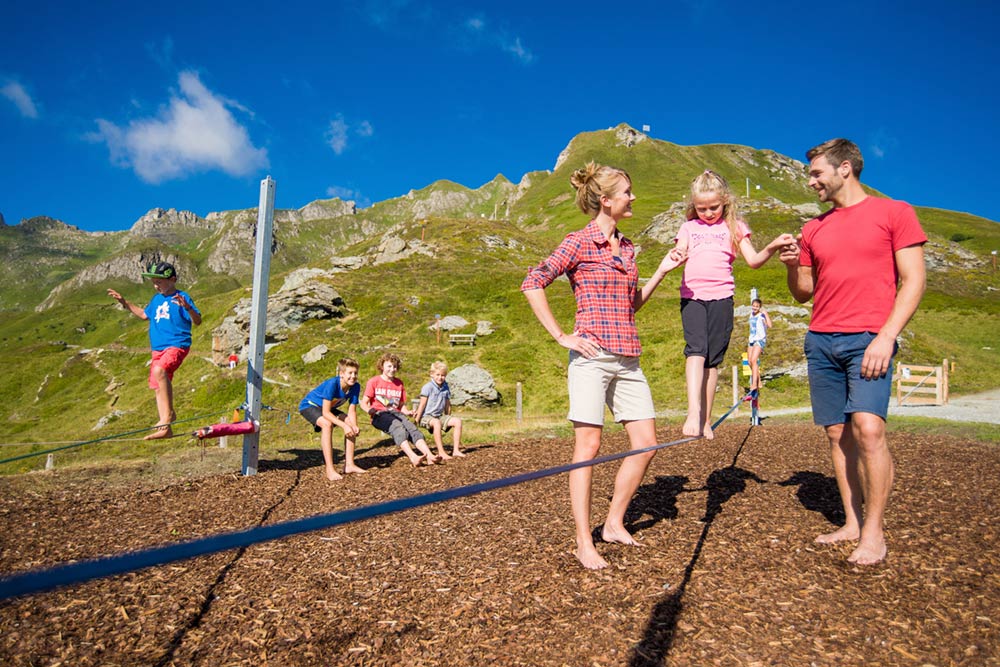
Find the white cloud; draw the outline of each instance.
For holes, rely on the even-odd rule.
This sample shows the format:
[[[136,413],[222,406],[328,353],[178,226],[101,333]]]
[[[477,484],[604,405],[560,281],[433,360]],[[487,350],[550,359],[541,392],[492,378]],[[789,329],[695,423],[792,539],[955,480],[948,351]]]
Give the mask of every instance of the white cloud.
[[[23,117],[33,119],[38,117],[38,112],[37,107],[30,95],[22,85],[15,81],[8,81],[0,90],[0,95],[6,98],[15,105]]]
[[[524,47],[519,37],[515,37],[513,42],[507,42],[502,45],[503,50],[514,55],[516,58],[524,64],[529,64],[534,60],[534,56],[531,51]]]
[[[337,155],[341,155],[347,148],[350,135],[354,135],[358,137],[367,138],[374,135],[374,128],[370,122],[366,120],[362,120],[353,126],[346,121],[342,114],[338,114],[330,123],[325,135],[326,142]]]
[[[884,127],[878,127],[868,135],[868,150],[877,158],[882,159],[899,147],[899,140],[888,132]]]
[[[238,123],[230,110],[247,111],[240,104],[215,94],[203,85],[196,73],[186,70],[179,75],[180,93],[172,95],[167,106],[155,117],[130,121],[127,126],[120,127],[104,119],[97,119],[99,131],[88,136],[92,141],[107,143],[113,162],[124,167],[131,167],[142,180],[151,183],[186,177],[192,173],[217,169],[234,176],[243,176],[268,166],[267,150],[252,145],[246,128]]]
[[[466,20],[466,25],[470,30],[477,31],[482,31],[485,27],[485,21],[478,17],[474,17]]]
[[[347,148],[347,135],[348,127],[342,116],[339,116],[331,121],[326,134],[326,139],[328,144],[338,156]]]

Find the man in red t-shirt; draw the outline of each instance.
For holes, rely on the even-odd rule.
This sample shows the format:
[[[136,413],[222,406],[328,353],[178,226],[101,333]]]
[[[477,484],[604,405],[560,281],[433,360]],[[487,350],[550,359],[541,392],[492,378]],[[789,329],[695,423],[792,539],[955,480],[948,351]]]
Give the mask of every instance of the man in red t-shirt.
[[[914,313],[926,288],[923,246],[927,239],[912,208],[907,203],[868,196],[859,182],[864,160],[856,144],[845,139],[832,139],[808,151],[810,185],[822,201],[831,203],[833,208],[805,225],[797,243],[786,247],[779,256],[786,265],[788,288],[799,303],[814,299],[813,313],[805,342],[814,422],[824,427],[831,446],[834,469],[846,517],[845,525],[832,533],[817,536],[816,543],[859,542],[847,560],[863,566],[882,562],[887,552],[882,521],[894,477],[894,464],[885,438],[885,422],[891,390],[892,360],[897,348],[895,341]]]

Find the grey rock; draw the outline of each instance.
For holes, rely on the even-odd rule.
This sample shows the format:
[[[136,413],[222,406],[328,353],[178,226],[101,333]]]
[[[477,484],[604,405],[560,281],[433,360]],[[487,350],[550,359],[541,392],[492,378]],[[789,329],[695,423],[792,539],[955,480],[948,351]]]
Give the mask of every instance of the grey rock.
[[[471,407],[486,407],[499,405],[501,398],[496,388],[494,379],[485,369],[473,364],[466,364],[450,371],[446,377],[451,390],[451,401],[453,405],[467,405]]]
[[[289,334],[308,320],[338,318],[344,317],[348,309],[337,291],[329,284],[313,279],[296,288],[277,292],[269,297],[267,307],[265,337],[265,348],[286,340]],[[252,299],[246,298],[239,301],[234,308],[234,315],[226,317],[220,326],[213,330],[213,362],[219,365],[226,365],[229,354],[236,353],[242,358],[246,358],[249,339]]]
[[[434,322],[435,323],[428,327],[429,330],[434,331],[438,330],[449,331],[469,326],[469,322],[460,316],[450,315]]]
[[[304,355],[302,355],[302,359],[305,364],[311,364],[322,360],[330,349],[325,344],[321,344],[314,347]]]

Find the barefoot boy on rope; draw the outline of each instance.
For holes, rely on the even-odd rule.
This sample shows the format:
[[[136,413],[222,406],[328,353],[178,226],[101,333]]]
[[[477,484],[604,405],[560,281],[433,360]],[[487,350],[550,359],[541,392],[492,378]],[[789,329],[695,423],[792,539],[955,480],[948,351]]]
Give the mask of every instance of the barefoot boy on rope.
[[[149,321],[149,336],[152,354],[149,377],[149,387],[155,391],[158,414],[158,421],[153,432],[146,436],[146,440],[172,437],[171,423],[177,418],[173,406],[172,381],[173,375],[189,352],[192,338],[191,333],[192,324],[201,325],[202,315],[188,294],[176,289],[177,271],[171,263],[159,262],[150,265],[142,275],[151,278],[156,294],[145,309],[129,302],[119,292],[109,288],[107,294],[140,319]]]

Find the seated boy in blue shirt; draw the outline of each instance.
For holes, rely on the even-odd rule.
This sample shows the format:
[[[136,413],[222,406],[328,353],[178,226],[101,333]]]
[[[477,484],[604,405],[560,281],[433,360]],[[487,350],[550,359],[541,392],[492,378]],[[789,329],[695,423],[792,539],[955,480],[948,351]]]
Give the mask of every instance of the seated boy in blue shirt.
[[[176,289],[177,271],[171,263],[159,262],[150,265],[142,276],[152,278],[153,286],[157,293],[144,309],[127,301],[122,295],[113,289],[108,289],[107,294],[140,319],[149,321],[149,336],[152,355],[148,384],[155,392],[158,414],[158,421],[152,432],[143,439],[148,440],[172,437],[171,425],[176,419],[173,403],[172,380],[174,374],[190,351],[192,324],[201,325],[202,317],[189,294]]]
[[[359,367],[358,362],[350,358],[343,358],[338,363],[338,375],[327,380],[311,391],[300,401],[299,412],[321,435],[321,444],[325,465],[325,473],[328,480],[333,481],[343,479],[333,466],[332,433],[335,426],[343,429],[345,436],[345,462],[344,473],[367,473],[354,463],[354,456],[357,436],[360,431],[357,421],[357,406],[359,402],[360,386],[357,382]],[[346,412],[337,408],[346,404]]]

